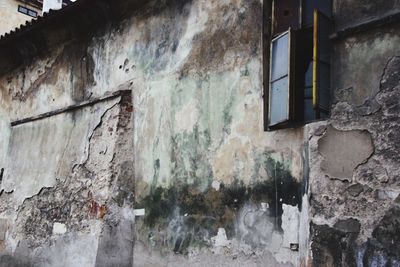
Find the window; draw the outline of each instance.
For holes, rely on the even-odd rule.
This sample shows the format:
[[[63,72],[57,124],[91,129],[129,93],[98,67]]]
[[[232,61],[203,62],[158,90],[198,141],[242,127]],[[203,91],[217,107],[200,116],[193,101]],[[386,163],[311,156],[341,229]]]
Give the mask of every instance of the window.
[[[291,32],[290,30],[273,39],[271,43],[271,55],[270,74],[269,111],[269,118],[270,126],[276,125],[289,119],[289,99],[290,95],[289,91],[290,85],[290,65],[289,61],[291,52],[290,46],[291,40]]]
[[[22,3],[23,7],[30,6],[36,9],[41,10],[43,4],[43,0],[16,0]]]
[[[269,67],[269,71],[264,73],[268,76],[265,89],[266,113],[266,128],[270,130],[286,127],[290,127],[302,124],[318,119],[328,117],[330,102],[330,43],[329,36],[332,30],[331,11],[331,1],[309,0],[298,1],[288,0],[272,0],[272,8],[270,9],[271,27],[267,35],[267,44]]]
[[[329,34],[331,31],[331,20],[325,16],[322,12],[315,10],[314,13],[314,36],[313,65],[314,63],[313,72],[313,106],[321,111],[321,112],[328,113],[329,109],[330,92],[330,45]]]
[[[22,13],[31,17],[32,17],[36,18],[37,16],[37,12],[33,10],[26,7],[24,7],[20,5],[18,7],[18,12]]]

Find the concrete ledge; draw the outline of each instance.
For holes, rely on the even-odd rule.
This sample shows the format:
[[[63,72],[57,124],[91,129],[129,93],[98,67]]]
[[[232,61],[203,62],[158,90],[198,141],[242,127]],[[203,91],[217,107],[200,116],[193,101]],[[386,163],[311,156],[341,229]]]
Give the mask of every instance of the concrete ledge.
[[[400,13],[393,13],[377,19],[373,19],[353,26],[342,29],[334,33],[330,36],[330,39],[334,41],[342,39],[357,33],[365,32],[373,29],[391,24],[400,22]]]

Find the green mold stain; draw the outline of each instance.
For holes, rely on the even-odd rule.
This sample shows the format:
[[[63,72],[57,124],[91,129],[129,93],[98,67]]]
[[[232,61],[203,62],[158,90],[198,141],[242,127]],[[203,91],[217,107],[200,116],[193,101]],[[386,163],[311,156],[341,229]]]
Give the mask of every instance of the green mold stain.
[[[283,163],[277,162],[266,154],[262,164],[271,174],[272,179],[264,181],[259,181],[248,186],[238,179],[229,185],[221,184],[219,191],[209,186],[206,190],[200,190],[199,186],[187,184],[185,180],[179,180],[169,188],[156,187],[152,189],[150,194],[136,204],[136,208],[144,208],[146,212],[139,230],[141,235],[147,236],[153,240],[152,246],[159,247],[181,254],[188,254],[188,247],[207,247],[211,245],[210,238],[216,235],[219,228],[224,228],[230,240],[237,235],[235,228],[242,208],[246,205],[258,205],[262,203],[269,203],[269,215],[274,218],[276,231],[282,231],[281,227],[282,205],[286,204],[301,207],[302,185],[293,177]]]
[[[171,153],[171,161],[174,167],[172,173],[172,181],[193,185],[201,190],[204,190],[209,187],[213,179],[212,168],[206,156],[211,143],[210,133],[206,130],[200,132],[197,124],[191,133],[184,132],[173,136],[171,142],[172,146]]]

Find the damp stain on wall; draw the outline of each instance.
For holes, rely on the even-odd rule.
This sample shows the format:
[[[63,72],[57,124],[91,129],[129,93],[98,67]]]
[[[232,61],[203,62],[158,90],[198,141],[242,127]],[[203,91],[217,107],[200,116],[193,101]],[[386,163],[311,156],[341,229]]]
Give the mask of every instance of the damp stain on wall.
[[[240,238],[241,233],[239,227],[242,211],[246,206],[261,207],[264,213],[263,219],[274,224],[274,231],[282,232],[282,217],[284,204],[301,208],[303,186],[291,175],[289,170],[281,163],[276,161],[266,154],[263,165],[270,174],[271,179],[256,182],[250,185],[246,185],[237,178],[230,184],[218,183],[218,186],[209,184],[208,188],[203,191],[198,187],[178,181],[168,188],[158,187],[153,187],[148,195],[137,203],[135,207],[145,209],[145,216],[137,221],[137,230],[150,246],[158,248],[162,251],[170,251],[186,255],[189,247],[210,247],[212,237],[217,235],[220,228],[224,228],[228,239]],[[260,244],[250,243],[250,246],[256,247]]]

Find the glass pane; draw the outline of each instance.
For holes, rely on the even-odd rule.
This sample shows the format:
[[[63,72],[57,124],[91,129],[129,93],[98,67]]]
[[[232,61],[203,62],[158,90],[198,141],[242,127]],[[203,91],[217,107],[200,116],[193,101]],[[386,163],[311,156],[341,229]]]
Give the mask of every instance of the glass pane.
[[[319,62],[318,67],[319,94],[319,107],[325,110],[329,110],[330,94],[330,66],[321,62]]]
[[[28,14],[33,17],[36,17],[37,16],[36,12],[32,11],[33,10],[29,10]]]
[[[19,6],[19,11],[22,13],[27,14],[27,12],[28,12],[26,8]]]
[[[312,81],[313,75],[313,62],[310,62],[307,69],[305,76],[305,85],[306,89],[308,87],[312,87],[312,85],[313,79]]]
[[[309,122],[315,119],[316,118],[316,114],[312,103],[313,97],[312,79],[313,75],[313,62],[311,62],[308,67],[305,76],[305,80],[304,101],[304,120],[305,122]]]
[[[305,122],[309,122],[315,119],[316,115],[315,116],[315,111],[313,107],[312,100],[311,98],[307,99],[304,99],[304,118]]]
[[[315,69],[317,75],[316,80],[315,92],[317,95],[315,100],[314,98],[314,103],[316,108],[327,111],[329,110],[330,100],[330,55],[331,49],[330,45],[329,35],[331,31],[332,24],[329,18],[325,16],[320,12],[318,12],[316,24],[318,29],[317,35],[313,37],[317,40],[317,47],[313,47],[317,50],[316,67],[316,71]]]
[[[319,60],[324,62],[326,63],[330,63],[330,48],[331,50],[329,36],[331,32],[331,21],[323,15],[319,14],[318,17],[318,42]]]
[[[270,127],[284,121],[288,120],[289,100],[289,80],[288,76],[285,77],[272,83],[271,82],[270,103],[269,117]]]
[[[272,46],[272,53],[271,60],[272,58],[271,71],[271,81],[274,81],[288,74],[288,57],[289,35],[288,33],[273,41]]]

